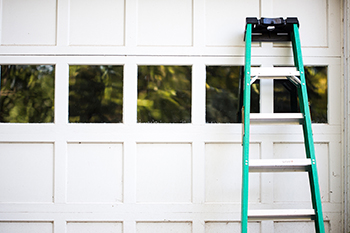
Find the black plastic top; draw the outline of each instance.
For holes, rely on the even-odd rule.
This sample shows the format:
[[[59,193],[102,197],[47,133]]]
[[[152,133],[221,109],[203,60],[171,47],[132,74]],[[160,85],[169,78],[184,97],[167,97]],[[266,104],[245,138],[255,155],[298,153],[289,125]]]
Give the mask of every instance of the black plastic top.
[[[299,22],[297,17],[290,17],[283,19],[282,17],[278,18],[266,18],[262,17],[260,20],[255,17],[246,17],[246,24],[252,24],[252,41],[261,42],[266,42],[287,41],[291,40],[290,34],[293,29],[293,24],[297,24],[299,28]]]

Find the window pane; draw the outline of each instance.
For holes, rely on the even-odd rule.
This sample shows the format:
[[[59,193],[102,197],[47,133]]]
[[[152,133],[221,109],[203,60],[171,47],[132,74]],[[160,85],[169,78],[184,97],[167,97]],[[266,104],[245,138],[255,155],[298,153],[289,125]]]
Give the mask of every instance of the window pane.
[[[191,123],[191,66],[138,66],[138,91],[137,114],[137,121],[143,123]]]
[[[305,66],[305,75],[307,88],[310,107],[311,117],[313,123],[327,123],[327,101],[328,97],[327,70],[326,66],[319,67],[315,66]],[[274,112],[279,113],[300,112],[299,104],[297,95],[297,91],[294,85],[287,80],[274,80]]]
[[[73,65],[69,67],[69,122],[74,123],[118,123],[122,122],[123,96],[123,66],[81,65]]]
[[[1,80],[0,103],[0,122],[17,123],[49,123],[54,121],[54,90],[55,70],[55,66],[51,65],[1,65]]]
[[[242,98],[243,94],[240,90],[241,83],[240,79],[243,74],[243,67],[239,66],[207,66],[206,71],[206,123],[237,123],[241,122],[241,108],[243,99]],[[252,86],[251,93],[251,112],[259,112],[259,82],[256,81]]]

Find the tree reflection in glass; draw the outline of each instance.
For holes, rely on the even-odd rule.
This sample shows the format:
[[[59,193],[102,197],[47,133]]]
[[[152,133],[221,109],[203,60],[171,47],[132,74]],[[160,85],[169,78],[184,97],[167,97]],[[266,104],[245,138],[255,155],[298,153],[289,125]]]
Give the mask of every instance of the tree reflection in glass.
[[[55,65],[1,65],[1,74],[0,109],[0,122],[15,123],[50,123],[54,121],[54,91],[55,69]]]
[[[97,65],[71,65],[69,68],[69,122],[74,123],[118,123],[122,122],[123,98],[123,66]]]
[[[141,123],[191,123],[191,66],[138,66],[138,89],[137,112],[137,121]]]
[[[242,100],[240,84],[241,85],[240,79],[243,72],[243,67],[239,66],[206,66],[206,123],[241,123],[241,110]],[[252,85],[251,94],[251,112],[259,112],[259,82],[257,81]]]
[[[327,123],[328,84],[327,83],[327,66],[305,66],[305,76],[308,94],[308,98],[310,106],[311,118],[313,123]],[[296,87],[288,80],[274,80],[274,112],[277,113],[300,112],[299,103]]]

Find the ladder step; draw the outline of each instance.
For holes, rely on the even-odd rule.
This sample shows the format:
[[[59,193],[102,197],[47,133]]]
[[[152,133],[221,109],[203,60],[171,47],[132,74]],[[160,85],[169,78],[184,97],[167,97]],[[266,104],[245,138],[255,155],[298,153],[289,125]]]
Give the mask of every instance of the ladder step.
[[[287,124],[301,124],[303,121],[303,115],[300,113],[251,113],[250,116],[250,121],[251,123],[260,124],[272,124],[280,123]]]
[[[288,76],[300,76],[300,72],[294,67],[251,67],[251,75],[252,77],[257,76],[260,78],[284,79],[285,78]]]
[[[311,160],[309,159],[256,159],[254,160],[250,160],[249,163],[249,172],[295,172],[299,171],[303,172],[308,171],[311,165]]]
[[[310,220],[315,218],[315,211],[312,209],[275,209],[271,210],[248,210],[248,220],[270,220],[274,219],[283,220],[295,219],[302,220],[300,219],[306,220]]]

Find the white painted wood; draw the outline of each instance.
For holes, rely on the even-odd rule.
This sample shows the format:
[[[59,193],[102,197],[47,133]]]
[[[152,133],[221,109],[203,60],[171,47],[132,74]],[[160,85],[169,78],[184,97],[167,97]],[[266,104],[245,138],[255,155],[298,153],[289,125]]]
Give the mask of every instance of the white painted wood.
[[[189,222],[166,222],[168,223],[160,222],[148,222],[150,223],[144,222],[138,222],[136,226],[137,226],[137,233],[145,233],[150,232],[150,231],[155,233],[170,232],[170,231],[176,233],[191,233],[192,231],[192,224]]]
[[[53,203],[53,173],[54,169],[53,156],[53,143],[0,143],[0,175],[3,179],[0,179],[0,188],[3,192],[0,192],[0,199],[2,203]]]
[[[193,46],[193,10],[192,6],[193,4],[192,0],[183,0],[173,1],[169,0],[157,1],[153,1],[151,5],[148,0],[138,0],[137,6],[138,14],[138,45],[143,46]]]
[[[124,0],[97,0],[89,1],[88,4],[84,1],[80,0],[70,0],[69,11],[70,15],[69,30],[69,45],[97,45],[104,46],[109,45],[120,46],[124,45],[124,24],[125,26],[124,17],[125,12],[124,9]]]
[[[206,92],[205,94],[206,89],[204,88],[196,89],[198,88],[193,88],[194,87],[200,86],[204,87],[206,83],[205,77],[206,73],[206,68],[205,64],[201,63],[203,64],[194,64],[192,68],[192,75],[193,77],[192,82],[192,113],[191,111],[192,118],[192,122],[195,124],[205,124],[206,121],[204,112],[206,111],[206,102],[205,104],[206,98],[205,99]]]
[[[274,202],[281,203],[286,202],[299,203],[300,208],[311,208],[311,198],[309,195],[309,182],[307,173],[273,173],[274,187],[273,195],[274,197]],[[330,174],[329,166],[333,165],[331,161],[332,156],[330,152],[328,143],[316,143],[315,144],[316,162],[318,171],[321,199],[324,203],[330,200],[331,193],[330,184],[335,181],[330,177],[335,177]],[[302,143],[274,143],[273,148],[273,159],[301,159],[305,158],[305,153],[304,144]]]
[[[2,4],[1,9],[2,13],[1,38],[1,45],[56,45],[56,0],[37,0],[33,1],[11,0],[2,0]]]
[[[137,46],[136,37],[139,35],[138,30],[138,18],[139,12],[134,10],[140,6],[136,0],[127,0],[125,3],[125,9],[127,13],[125,16],[125,37],[124,46],[104,45],[99,47],[86,45],[76,46],[67,46],[67,43],[59,42],[58,46],[44,46],[37,48],[30,46],[5,46],[0,47],[0,52],[3,54],[65,54],[75,55],[76,54],[87,54],[102,55],[106,54],[115,55],[133,54],[148,55],[184,55],[188,54],[197,55],[225,55],[244,54],[244,49],[243,44],[233,47],[231,43],[235,41],[239,42],[243,36],[244,20],[242,23],[230,23],[241,19],[234,18],[228,9],[234,9],[238,7],[241,9],[250,9],[254,6],[255,12],[249,13],[255,16],[259,16],[259,4],[261,7],[261,16],[276,16],[279,12],[273,13],[273,9],[278,10],[270,0],[264,0],[259,3],[252,3],[247,8],[245,7],[246,1],[237,5],[233,2],[221,1],[223,2],[199,0],[193,3],[189,1],[172,8],[170,4],[163,2],[168,6],[167,11],[174,12],[176,18],[177,11],[193,4],[193,12],[197,11],[196,7],[200,6],[202,10],[197,12],[193,17],[197,20],[195,25],[198,25],[198,13],[202,14],[202,19],[208,17],[207,20],[201,20],[200,22],[206,22],[206,27],[201,24],[201,28],[209,33],[217,39],[213,39],[217,46],[204,46],[206,38],[193,40],[190,30],[194,30],[190,24],[186,23],[191,21],[190,11],[179,11],[182,13],[181,22],[178,17],[173,29],[180,30],[181,38],[170,38],[171,19],[173,13],[168,14],[161,20],[169,23],[170,27],[163,29],[169,31],[156,38],[150,38],[148,43],[153,45],[151,47],[145,46]],[[318,14],[323,18],[327,18],[329,23],[327,34],[328,45],[325,47],[315,47],[303,46],[303,53],[305,57],[328,56],[339,56],[341,53],[341,41],[339,20],[341,20],[340,7],[339,2],[332,2],[324,12],[323,8]],[[68,15],[69,5],[67,0],[60,0],[58,3],[57,28],[59,37],[65,33],[62,29],[68,27],[68,19],[63,17]],[[253,48],[256,55],[263,56],[284,56],[290,53],[290,47],[274,45],[272,49],[259,46]],[[161,23],[146,15],[155,15],[148,11],[147,6],[144,11],[140,9],[145,15],[146,21],[151,21],[142,23],[147,24],[144,28]],[[305,19],[301,21],[301,28],[306,31],[315,24]],[[312,9],[314,2],[308,3],[302,3],[298,2],[297,4],[305,5],[304,9]],[[222,39],[230,37],[226,33],[233,33],[233,29],[235,34],[241,34],[231,39]],[[302,33],[308,39],[314,34]],[[182,46],[182,50],[176,49],[178,45]],[[321,4],[321,7],[316,6],[317,11],[325,4]],[[160,46],[154,42],[159,39]],[[101,38],[101,41],[106,41],[108,38]],[[157,33],[163,33],[160,28]],[[215,30],[220,30],[220,33],[215,33]],[[160,39],[167,36],[168,34],[169,38]],[[151,10],[156,11],[154,6]],[[198,30],[195,34],[200,35],[206,34],[198,34]],[[285,17],[291,14],[286,13]],[[186,15],[186,20],[182,18]],[[10,40],[15,40],[15,38],[10,38]],[[70,38],[65,38],[66,42]],[[220,24],[222,27],[215,26]],[[202,8],[205,6],[205,12]],[[173,42],[170,40],[179,40]],[[246,13],[243,18],[248,15]],[[227,42],[219,42],[223,40]]]
[[[72,203],[119,203],[123,202],[122,187],[123,162],[122,144],[104,143],[69,143],[67,149],[68,149],[67,166],[67,202]]]
[[[303,171],[307,171],[309,168],[311,164],[311,160],[309,159],[264,159],[254,160],[250,159],[249,162],[249,171],[252,172],[286,172]]]
[[[85,232],[92,233],[106,232],[113,233],[122,233],[123,231],[123,224],[120,222],[68,222],[67,225],[67,233],[87,233]]]
[[[154,143],[150,144],[146,143],[139,143],[137,146],[137,169],[136,192],[137,202],[144,203],[190,203],[192,200],[192,184],[191,180],[192,172],[192,163],[191,144],[187,143],[183,144],[163,143]]]
[[[245,18],[249,15],[259,15],[260,5],[258,0],[251,0],[240,2],[239,5],[240,10],[236,12],[237,6],[238,8],[237,2],[228,0],[205,0],[206,8],[205,20],[206,30],[206,45],[211,47],[226,46],[235,46],[244,47],[244,44],[242,30],[245,24]],[[233,11],[236,14],[232,14]]]
[[[67,47],[69,44],[69,8],[70,0],[59,0],[61,1],[57,1],[57,22],[56,26],[57,30],[56,47]]]
[[[260,113],[272,113],[274,112],[273,107],[273,98],[274,100],[273,91],[273,80],[271,79],[262,79],[261,78],[259,88],[260,86],[259,94],[260,92]],[[273,63],[268,62],[270,61],[263,60],[265,61],[262,61],[261,67],[265,68],[269,68],[273,67]],[[272,47],[272,43],[263,43],[262,46],[268,45],[271,49]]]
[[[205,66],[244,65],[244,47],[242,43],[245,16],[296,16],[294,3],[303,6],[299,14],[303,55],[305,65],[328,66],[328,124],[313,124],[322,199],[327,232],[334,233],[341,232],[344,187],[342,181],[342,148],[347,145],[342,138],[342,91],[341,15],[340,1],[302,2],[263,0],[242,1],[210,0],[152,1],[138,0],[86,2],[61,0],[35,4],[19,1],[1,0],[1,31],[0,64],[56,64],[55,93],[55,122],[50,124],[0,124],[0,186],[0,232],[53,232],[58,233],[86,231],[99,232],[110,230],[127,233],[146,232],[230,232],[239,231],[240,211],[241,149],[241,124],[205,124]],[[90,65],[124,65],[124,95],[123,124],[68,124],[68,67],[73,64]],[[192,65],[192,122],[188,124],[137,124],[137,65]],[[257,209],[272,209],[311,208],[307,173],[263,173],[250,175],[250,207]],[[301,125],[289,125],[283,128],[279,124],[255,125],[251,132],[251,159],[304,159],[304,153]],[[252,62],[255,66],[287,66],[293,63],[289,44],[254,44]],[[284,231],[289,232],[306,227],[306,232],[313,228],[312,222],[292,223],[288,221],[254,221],[249,224],[249,231],[265,233]],[[261,112],[271,112],[272,80],[261,80]],[[85,14],[96,10],[96,17],[89,17]],[[325,26],[322,30],[310,28],[314,25]],[[48,19],[37,23],[39,15]],[[320,21],[314,22],[312,16],[320,17]],[[34,32],[17,37],[17,33]],[[83,29],[92,27],[97,33]],[[22,14],[24,4],[29,10]],[[48,25],[44,31],[40,31],[43,24]],[[38,17],[26,17],[34,12]]]
[[[344,120],[343,124],[344,128],[343,141],[346,143],[343,143],[343,150],[342,150],[344,154],[343,158],[344,168],[343,182],[344,190],[344,196],[343,200],[344,206],[344,219],[343,231],[350,231],[350,168],[350,160],[348,155],[350,138],[349,123],[349,108],[350,110],[349,101],[349,93],[350,87],[349,83],[350,71],[350,13],[350,0],[345,0],[347,1],[343,1],[343,13],[344,17],[343,32],[343,41],[344,51],[343,60],[344,84],[343,88],[344,92],[344,103],[343,101]]]
[[[224,233],[239,232],[240,230],[240,222],[225,221],[217,222],[213,221],[209,221],[205,223],[205,232],[208,233],[215,233],[217,232]],[[261,224],[257,222],[250,222],[248,227],[248,231],[251,232],[260,232],[261,230]]]
[[[214,203],[218,202],[223,203],[239,203],[241,195],[241,176],[237,176],[237,174],[241,173],[241,155],[242,151],[240,143],[207,143],[205,146],[205,187],[205,201],[208,203]],[[250,174],[250,184],[251,186],[249,198],[250,202],[259,203],[259,192],[260,186],[259,181],[260,177],[259,174]],[[260,144],[251,144],[250,148],[251,150],[251,158],[259,159]]]
[[[129,93],[124,95],[123,96],[123,122],[126,124],[135,124],[137,121],[137,66],[136,62],[132,59],[128,59],[125,63],[123,71],[124,76],[123,81],[123,87],[124,85],[123,93]]]
[[[202,156],[206,154],[206,144],[202,141],[195,141],[192,143],[193,165],[193,170],[192,177],[193,175],[192,181],[194,185],[193,184],[192,191],[193,195],[192,196],[192,203],[195,204],[200,204],[205,202],[206,194],[206,180],[202,178],[205,177],[206,173],[206,169],[205,165],[206,161],[206,156]],[[197,227],[203,227],[202,223],[201,225]],[[193,226],[196,227],[196,225]]]
[[[53,223],[51,222],[39,222],[41,221],[33,222],[24,222],[16,221],[12,222],[8,221],[9,222],[4,221],[3,223],[1,220],[0,225],[0,232],[13,233],[35,233],[39,231],[45,233],[52,233],[53,231]]]
[[[292,15],[298,18],[301,24],[300,29],[300,34],[305,35],[302,39],[302,45],[309,47],[325,47],[329,46],[328,36],[329,30],[329,23],[326,16],[329,9],[328,2],[327,0],[311,1],[304,1],[300,0],[285,2],[274,0],[273,3],[273,15],[280,17],[286,17]],[[309,13],[311,9],[314,14],[310,17]]]
[[[274,232],[279,232],[290,233],[297,232],[302,233],[306,233],[315,232],[314,222],[312,221],[298,221],[297,225],[295,221],[277,221],[273,223],[273,228]],[[329,232],[330,231],[330,227],[329,222],[324,222],[325,230],[325,232]],[[337,227],[339,226],[334,226]]]

